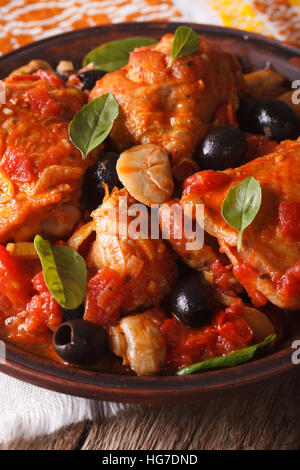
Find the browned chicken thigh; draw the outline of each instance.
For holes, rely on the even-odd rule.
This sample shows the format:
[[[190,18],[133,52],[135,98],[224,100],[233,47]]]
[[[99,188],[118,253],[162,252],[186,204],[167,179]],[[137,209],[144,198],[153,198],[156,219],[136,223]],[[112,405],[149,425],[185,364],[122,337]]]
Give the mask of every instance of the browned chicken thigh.
[[[6,92],[6,103],[0,105],[0,242],[4,243],[9,240],[20,241],[30,240],[36,233],[60,237],[68,235],[81,216],[79,202],[81,191],[80,180],[86,169],[93,161],[92,154],[84,162],[79,151],[73,146],[68,137],[68,123],[86,102],[83,92],[66,86],[64,82],[53,73],[46,70],[32,70],[26,66],[22,70],[16,71],[4,81]]]
[[[217,239],[220,246],[220,250],[227,255],[233,266],[233,273],[238,280],[246,289],[254,305],[259,306],[264,305],[268,300],[281,308],[299,309],[300,305],[300,199],[300,193],[299,189],[300,181],[299,163],[300,157],[300,139],[293,141],[286,140],[280,143],[272,153],[247,163],[239,168],[228,169],[223,172],[215,172],[211,170],[196,173],[185,181],[181,205],[190,204],[204,204],[204,227],[206,232]],[[253,222],[244,232],[241,252],[237,251],[238,232],[228,224],[222,216],[222,203],[229,189],[249,176],[253,176],[260,182],[262,189],[262,203],[258,214]],[[173,243],[175,249],[186,260],[191,260],[198,269],[207,257],[207,247],[197,252],[182,253]]]
[[[120,113],[111,133],[111,139],[120,151],[137,144],[159,144],[172,154],[173,165],[182,164],[185,159],[191,159],[198,145],[206,134],[219,108],[231,102],[234,111],[238,106],[238,91],[246,87],[237,58],[229,53],[223,51],[201,36],[199,49],[191,55],[175,60],[169,68],[174,35],[166,34],[157,45],[137,49],[131,53],[128,65],[119,70],[105,75],[96,85],[90,95],[90,101],[107,92],[112,92],[120,106]]]

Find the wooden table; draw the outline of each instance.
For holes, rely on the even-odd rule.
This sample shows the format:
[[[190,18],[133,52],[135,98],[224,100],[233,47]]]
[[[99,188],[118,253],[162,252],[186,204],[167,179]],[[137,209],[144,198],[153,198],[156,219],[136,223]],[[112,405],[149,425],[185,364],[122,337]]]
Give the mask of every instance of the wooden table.
[[[99,422],[83,422],[69,427],[46,437],[41,437],[30,442],[19,441],[12,444],[10,449],[33,449],[70,450],[74,449],[131,450],[143,449],[148,450],[160,450],[233,449],[300,449],[300,377],[284,384],[259,389],[256,393],[244,393],[224,399],[220,399],[199,404],[190,404],[171,406],[158,406],[154,407],[140,406],[135,407],[113,418]]]

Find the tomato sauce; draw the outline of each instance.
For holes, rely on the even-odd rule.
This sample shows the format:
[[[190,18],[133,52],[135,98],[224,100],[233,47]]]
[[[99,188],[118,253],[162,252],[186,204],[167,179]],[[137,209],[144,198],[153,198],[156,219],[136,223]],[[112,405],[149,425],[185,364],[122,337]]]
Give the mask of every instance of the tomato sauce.
[[[238,306],[233,306],[225,309],[221,309],[216,312],[210,325],[199,328],[191,328],[178,321],[175,317],[166,320],[162,326],[161,330],[167,341],[167,348],[166,369],[170,371],[174,371],[181,367],[197,362],[205,361],[214,357],[221,356],[246,347],[252,343],[253,339],[253,332],[250,327],[242,316],[241,311]]]
[[[258,307],[266,304],[267,300],[265,296],[261,292],[256,289],[257,279],[259,275],[257,271],[250,266],[244,263],[240,263],[233,267],[233,272],[238,281],[243,285],[252,301],[253,305]]]
[[[290,298],[296,296],[300,294],[300,261],[290,268],[280,277],[275,280],[276,287],[282,296],[286,298]]]
[[[297,242],[300,241],[300,202],[290,201],[284,201],[280,203],[279,210],[279,224],[280,228],[284,234],[286,236]]]
[[[212,191],[218,189],[224,185],[228,182],[229,178],[225,173],[218,172],[213,170],[208,170],[199,172],[189,177],[184,181],[183,192],[183,196],[187,195],[196,194],[203,194],[208,191]]]

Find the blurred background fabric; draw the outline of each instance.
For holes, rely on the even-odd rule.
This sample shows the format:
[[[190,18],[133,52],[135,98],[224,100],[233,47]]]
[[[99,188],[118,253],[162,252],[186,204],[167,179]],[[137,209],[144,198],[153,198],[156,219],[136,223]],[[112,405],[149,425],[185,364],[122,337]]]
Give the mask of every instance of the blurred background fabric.
[[[300,0],[89,0],[0,0],[0,51],[1,55],[33,41],[75,29],[104,24],[134,21],[190,21],[220,25],[261,33],[300,47]]]

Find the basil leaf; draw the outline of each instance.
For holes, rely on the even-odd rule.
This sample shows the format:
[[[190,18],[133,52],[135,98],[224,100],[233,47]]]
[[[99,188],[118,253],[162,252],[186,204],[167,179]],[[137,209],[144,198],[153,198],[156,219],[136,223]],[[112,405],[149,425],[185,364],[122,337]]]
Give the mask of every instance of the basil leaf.
[[[187,56],[195,52],[199,48],[200,42],[198,35],[194,32],[192,28],[185,26],[179,26],[176,30],[173,42],[172,51],[172,56],[171,61],[168,66],[170,68],[175,60],[181,57]]]
[[[237,247],[238,253],[241,249],[243,232],[252,222],[256,216],[261,206],[262,194],[260,183],[253,177],[248,177],[239,184],[229,189],[225,198],[222,204],[222,208],[221,209],[223,217],[227,223],[239,232]]]
[[[111,72],[119,69],[128,63],[130,52],[139,47],[152,45],[157,43],[158,41],[150,37],[141,37],[137,36],[121,40],[117,40],[103,44],[89,52],[83,59],[83,64],[84,66],[92,62],[96,68],[107,72]]]
[[[76,309],[83,301],[85,294],[87,282],[87,271],[85,261],[76,251],[69,247],[65,246],[51,245],[48,240],[43,239],[40,235],[36,235],[34,241],[34,245],[40,259],[42,265],[45,282],[51,293],[60,305],[62,307],[66,309]]]
[[[69,137],[71,141],[81,152],[83,159],[85,159],[89,153],[105,140],[105,139],[109,134],[113,126],[113,124],[119,113],[119,109],[118,104],[114,97],[111,93],[106,93],[88,103],[75,115],[69,125]]]
[[[257,350],[261,349],[265,347],[275,340],[276,336],[275,334],[269,336],[262,342],[252,346],[235,351],[225,356],[222,356],[207,360],[202,362],[196,363],[180,369],[175,374],[180,376],[194,374],[192,373],[206,371],[212,369],[231,367],[244,363],[252,359]]]

